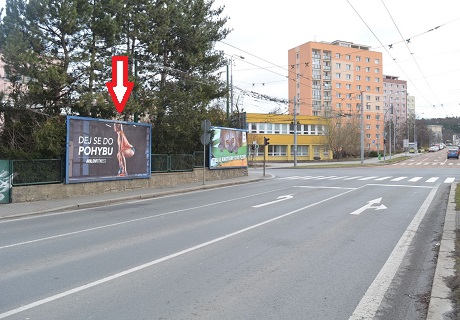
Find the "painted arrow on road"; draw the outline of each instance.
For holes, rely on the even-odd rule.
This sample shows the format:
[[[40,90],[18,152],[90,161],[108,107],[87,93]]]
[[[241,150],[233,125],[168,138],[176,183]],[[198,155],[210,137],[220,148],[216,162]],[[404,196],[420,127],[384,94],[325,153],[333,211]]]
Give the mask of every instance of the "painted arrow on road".
[[[382,204],[378,206],[372,206],[381,202],[382,198],[381,197],[370,201],[369,200],[367,204],[351,213],[353,215],[358,215],[364,211],[368,209],[380,210],[387,209],[387,207],[386,206]]]
[[[253,207],[257,208],[272,204],[282,201],[283,201],[294,198],[293,197],[293,195],[285,195],[283,196],[279,196],[276,200],[269,202],[253,206]]]

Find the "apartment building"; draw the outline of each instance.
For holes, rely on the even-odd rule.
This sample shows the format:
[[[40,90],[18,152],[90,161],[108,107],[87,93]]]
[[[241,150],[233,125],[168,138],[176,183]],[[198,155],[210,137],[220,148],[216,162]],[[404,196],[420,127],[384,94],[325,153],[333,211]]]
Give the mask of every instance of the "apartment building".
[[[389,121],[389,119],[393,119],[393,123],[399,128],[406,126],[409,112],[408,113],[407,81],[401,80],[397,76],[383,75],[384,91],[384,108],[386,121]],[[414,113],[415,111],[415,105],[414,107]]]
[[[328,118],[346,115],[360,118],[363,110],[364,121],[365,150],[383,150],[383,144],[384,113],[383,102],[383,77],[382,52],[370,51],[370,46],[356,44],[351,42],[338,40],[333,42],[307,42],[288,51],[289,93],[289,113],[293,114],[295,109],[298,115],[318,116]],[[361,111],[361,101],[365,106]]]

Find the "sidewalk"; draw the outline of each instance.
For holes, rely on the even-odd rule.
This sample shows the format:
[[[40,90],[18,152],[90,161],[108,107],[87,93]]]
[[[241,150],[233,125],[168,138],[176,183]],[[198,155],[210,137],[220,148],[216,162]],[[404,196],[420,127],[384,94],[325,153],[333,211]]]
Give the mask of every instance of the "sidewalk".
[[[103,206],[108,204],[123,203],[127,201],[159,197],[172,194],[188,192],[198,190],[202,190],[231,185],[246,183],[266,179],[272,177],[268,173],[264,178],[262,168],[248,170],[248,176],[244,176],[230,179],[206,181],[197,182],[165,187],[135,189],[122,191],[112,192],[67,198],[38,201],[3,204],[0,205],[0,220],[22,217],[31,215],[64,211]]]

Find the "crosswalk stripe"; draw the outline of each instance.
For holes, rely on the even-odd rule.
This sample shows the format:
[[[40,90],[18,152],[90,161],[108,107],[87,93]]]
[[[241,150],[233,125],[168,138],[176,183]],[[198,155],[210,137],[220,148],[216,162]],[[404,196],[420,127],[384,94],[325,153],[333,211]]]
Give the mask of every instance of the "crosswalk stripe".
[[[391,181],[400,181],[407,178],[408,177],[399,177],[395,178],[390,180]]]
[[[376,176],[369,176],[371,177],[366,177],[358,179],[358,180],[363,181],[373,179],[378,177]]]
[[[392,176],[383,176],[385,177],[372,176],[367,177],[361,176],[291,176],[289,177],[280,178],[278,179],[295,180],[338,180],[347,181],[351,180],[368,181],[368,180],[381,181],[388,180],[396,182],[397,181],[401,181],[405,179],[409,182],[417,182],[424,178],[419,176],[410,178],[403,176],[393,178]],[[444,183],[451,183],[455,182],[456,178],[454,177],[449,177],[445,178]],[[431,183],[435,182],[441,178],[439,177],[431,177],[424,182]]]

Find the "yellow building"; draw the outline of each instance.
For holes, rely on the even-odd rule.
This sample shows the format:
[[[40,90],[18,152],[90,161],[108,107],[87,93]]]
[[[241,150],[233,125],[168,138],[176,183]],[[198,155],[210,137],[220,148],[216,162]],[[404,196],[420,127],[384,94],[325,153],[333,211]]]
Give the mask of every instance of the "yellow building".
[[[326,142],[325,131],[326,122],[324,118],[316,116],[308,116],[300,115],[296,116],[297,128],[294,125],[294,115],[289,115],[246,113],[246,122],[248,131],[249,161],[263,161],[265,152],[266,161],[271,162],[286,162],[318,160],[328,160],[333,159],[333,155]],[[264,138],[269,139],[269,144],[264,148]],[[295,147],[297,147],[297,159],[295,159]],[[297,143],[293,142],[296,135]]]

